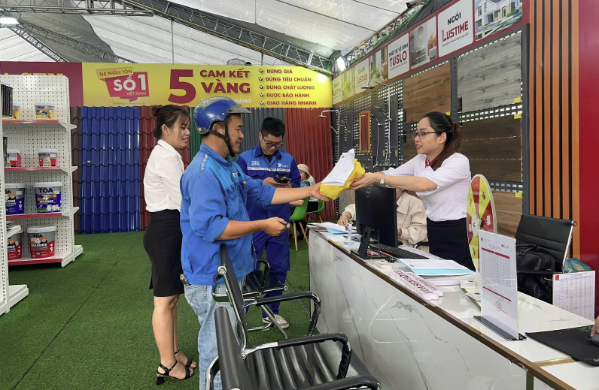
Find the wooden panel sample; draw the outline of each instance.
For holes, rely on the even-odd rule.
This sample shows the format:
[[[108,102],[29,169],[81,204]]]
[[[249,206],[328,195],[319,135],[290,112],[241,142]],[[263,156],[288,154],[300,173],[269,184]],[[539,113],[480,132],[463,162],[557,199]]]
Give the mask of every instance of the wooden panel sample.
[[[499,191],[493,191],[493,195],[497,216],[497,229],[499,234],[502,234],[507,236],[514,237],[522,214],[522,198],[517,198],[515,193]]]
[[[463,139],[461,152],[469,158],[470,162],[472,175],[483,174],[490,181],[522,181],[522,156],[521,133],[521,119],[515,119],[511,116],[501,117],[463,123]]]
[[[480,160],[470,159],[471,175],[482,174],[490,181],[503,181],[522,182],[522,167],[521,160],[498,161],[494,160]]]
[[[475,111],[514,103],[514,98],[521,98],[521,84],[522,80],[521,67],[521,34],[518,33],[508,38],[498,41],[458,58],[458,97],[462,99],[462,108],[463,112]]]
[[[505,116],[500,117],[467,122],[462,123],[464,145],[465,141],[487,138],[496,138],[519,137],[521,136],[521,119],[516,119],[512,116]]]
[[[432,68],[414,76],[405,79],[403,88],[404,98],[403,96],[404,107],[407,117],[407,122],[418,122],[427,112],[437,111],[445,113],[451,111],[451,76],[449,63],[445,63],[437,67]]]

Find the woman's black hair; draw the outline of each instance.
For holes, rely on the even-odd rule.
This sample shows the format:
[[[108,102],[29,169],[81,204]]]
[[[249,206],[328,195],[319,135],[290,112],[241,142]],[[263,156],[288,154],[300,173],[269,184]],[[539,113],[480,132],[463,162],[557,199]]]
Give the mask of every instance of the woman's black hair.
[[[154,131],[154,135],[156,139],[161,139],[163,134],[162,131],[162,125],[166,125],[167,127],[172,128],[180,121],[182,125],[186,123],[189,124],[190,122],[190,117],[188,111],[183,108],[184,107],[173,105],[166,105],[164,106],[159,106],[153,107],[152,111],[152,115],[156,118],[156,125]]]
[[[459,152],[461,146],[462,136],[462,127],[459,123],[454,123],[452,119],[446,114],[439,112],[428,112],[423,118],[428,118],[432,129],[435,131],[438,136],[442,135],[444,132],[446,135],[446,141],[443,150],[433,162],[431,166],[433,170],[439,168],[446,159],[455,153]]]

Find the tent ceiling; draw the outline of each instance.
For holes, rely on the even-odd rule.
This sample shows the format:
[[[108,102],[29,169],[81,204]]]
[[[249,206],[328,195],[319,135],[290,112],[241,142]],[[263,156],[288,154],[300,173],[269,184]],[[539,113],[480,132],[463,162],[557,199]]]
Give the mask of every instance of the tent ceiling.
[[[173,2],[213,14],[257,25],[299,39],[319,44],[334,50],[349,50],[368,37],[383,27],[406,10],[408,0],[366,0],[362,1],[354,0],[232,0],[225,2],[218,2],[210,0],[174,0]]]
[[[210,0],[175,0],[179,4],[216,15],[241,26],[304,48],[329,58],[336,50],[346,51],[365,39],[384,26],[406,9],[405,0],[230,0],[224,3]],[[175,63],[223,64],[230,59],[237,58],[257,64],[261,62],[261,53],[175,22],[171,38],[171,21],[158,16],[148,17],[43,14],[23,13],[19,16],[24,21],[86,43],[135,62],[172,63],[172,42],[174,41]],[[2,49],[0,60],[23,60],[32,56],[30,45],[6,29],[0,29],[0,47],[11,47],[10,53]],[[64,58],[74,62],[98,62],[100,59],[39,37],[46,45]],[[282,61],[264,55],[264,64],[282,65]]]
[[[5,61],[43,62],[53,62],[53,60],[7,28],[0,28],[0,60]]]

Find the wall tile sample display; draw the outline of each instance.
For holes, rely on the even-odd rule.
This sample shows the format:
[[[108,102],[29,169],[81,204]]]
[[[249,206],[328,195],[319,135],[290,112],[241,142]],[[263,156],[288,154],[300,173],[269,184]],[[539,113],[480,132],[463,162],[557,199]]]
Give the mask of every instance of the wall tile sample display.
[[[450,63],[447,62],[443,64],[415,75],[404,80],[404,107],[407,117],[407,122],[417,122],[427,113],[432,111],[449,112],[451,108],[451,86]]]
[[[490,181],[509,181],[522,182],[522,176],[521,119],[515,119],[511,116],[467,122],[463,122],[463,141],[461,151],[470,159],[470,163],[472,175],[482,174]]]
[[[470,112],[514,103],[514,99],[520,98],[522,78],[521,69],[521,34],[517,33],[509,37],[464,55],[458,58],[458,97],[462,99],[462,112]]]

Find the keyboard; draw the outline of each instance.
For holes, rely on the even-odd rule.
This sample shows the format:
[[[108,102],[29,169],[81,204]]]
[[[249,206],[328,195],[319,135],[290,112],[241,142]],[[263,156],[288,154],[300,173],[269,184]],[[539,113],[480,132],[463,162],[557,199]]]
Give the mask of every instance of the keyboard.
[[[389,254],[396,258],[403,259],[428,259],[428,257],[413,253],[409,251],[394,247],[384,245],[380,244],[369,244],[370,248],[375,250]]]

